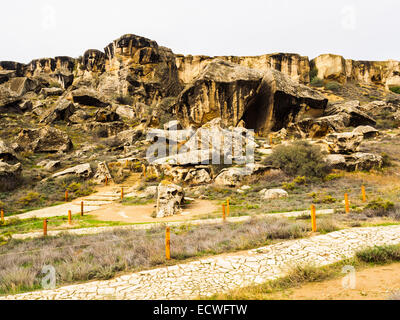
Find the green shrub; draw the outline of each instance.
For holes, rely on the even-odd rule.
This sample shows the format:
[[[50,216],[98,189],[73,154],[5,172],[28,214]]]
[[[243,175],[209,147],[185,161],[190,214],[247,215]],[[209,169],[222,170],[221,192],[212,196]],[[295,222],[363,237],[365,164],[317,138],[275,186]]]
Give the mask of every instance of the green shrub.
[[[42,200],[42,196],[39,193],[35,192],[29,192],[28,194],[22,197],[18,200],[19,203],[25,207],[31,205],[39,204]]]
[[[322,87],[324,84],[323,80],[317,77],[313,77],[311,80],[310,84],[312,85],[310,86],[318,87]]]
[[[381,264],[387,263],[389,262],[400,261],[400,247],[395,245],[389,245],[385,246],[376,246],[372,248],[369,248],[356,253],[357,258],[364,262],[370,263]]]
[[[400,94],[400,86],[395,86],[397,87],[392,87],[391,86],[390,91],[392,91],[393,93]]]
[[[312,178],[322,178],[331,172],[330,171],[328,164],[324,161],[322,152],[319,147],[310,145],[307,141],[298,141],[288,145],[281,145],[275,148],[272,154],[266,159],[266,163],[275,167],[279,168],[291,177],[302,176]]]
[[[333,91],[337,91],[341,88],[341,84],[337,82],[333,81],[331,81],[325,84],[325,89]]]
[[[318,76],[318,69],[314,66],[310,71],[309,75],[311,80],[312,80]]]
[[[130,96],[124,95],[120,95],[116,97],[116,101],[120,104],[127,105],[132,105],[133,103],[134,102],[132,97]]]
[[[380,198],[377,199],[372,201],[371,201],[366,205],[365,209],[377,210],[381,210],[386,211],[390,210],[394,208],[394,203],[390,201],[384,200]]]

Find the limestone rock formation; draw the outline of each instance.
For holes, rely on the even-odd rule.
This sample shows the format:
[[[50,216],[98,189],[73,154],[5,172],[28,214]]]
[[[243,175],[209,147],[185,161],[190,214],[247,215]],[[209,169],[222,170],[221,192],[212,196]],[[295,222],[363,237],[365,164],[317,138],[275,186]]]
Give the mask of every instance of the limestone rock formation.
[[[244,121],[245,127],[253,129],[257,132],[267,132],[272,129],[276,131],[286,126],[291,122],[295,121],[299,115],[303,117],[310,113],[322,114],[327,103],[327,99],[317,92],[292,80],[287,76],[277,71],[270,69],[264,72],[244,67],[217,59],[208,64],[200,75],[191,82],[179,95],[176,112],[178,118],[183,127],[187,127],[191,125],[198,127],[215,118],[221,118],[224,126],[237,126],[239,122]]]
[[[357,152],[360,145],[363,140],[363,134],[355,132],[346,132],[342,133],[337,133],[329,134],[326,138],[327,143],[328,141],[328,146],[329,150],[333,153],[342,154],[347,154]]]
[[[183,188],[179,186],[166,181],[164,181],[159,184],[157,191],[157,212],[156,214],[157,218],[172,216],[179,213],[184,200],[184,193]]]
[[[60,100],[55,106],[44,113],[42,117],[41,122],[48,124],[50,124],[61,120],[68,121],[70,117],[74,114],[75,110],[75,105],[71,102],[67,100]]]
[[[371,138],[375,137],[379,135],[379,131],[376,129],[370,126],[359,126],[353,130],[353,132],[358,133],[364,134],[363,135],[365,139],[370,138]]]
[[[66,133],[60,130],[49,126],[38,129],[23,129],[19,134],[15,141],[19,149],[26,150],[30,150],[34,152],[49,152],[47,153],[65,152],[71,150],[72,146],[72,142]]]
[[[384,61],[357,61],[343,58],[342,56],[331,54],[324,54],[317,57],[311,61],[310,65],[317,70],[317,76],[322,79],[330,79],[338,81],[342,83],[349,81],[366,84],[378,85],[382,85],[388,88],[396,86],[400,86],[400,62],[392,60]]]
[[[22,168],[21,162],[14,165],[10,165],[4,162],[0,161],[0,191],[4,192],[5,191],[9,191],[14,189],[19,185],[21,176]]]
[[[285,190],[281,189],[264,189],[259,192],[262,196],[263,199],[268,200],[288,197],[288,193]]]
[[[5,143],[1,138],[0,141],[0,161],[5,161],[5,162],[18,160],[17,159],[17,156],[12,148]]]
[[[85,164],[77,165],[77,166],[58,172],[52,175],[53,178],[58,178],[63,177],[69,175],[73,175],[84,178],[87,178],[91,176],[93,172],[91,168],[89,162]]]
[[[362,125],[367,125],[374,126],[376,123],[375,119],[374,119],[365,112],[363,110],[358,100],[354,100],[356,101],[340,102],[334,103],[330,103],[327,107],[324,114],[327,116],[333,115],[342,117],[343,121],[344,127],[351,126],[356,127]]]

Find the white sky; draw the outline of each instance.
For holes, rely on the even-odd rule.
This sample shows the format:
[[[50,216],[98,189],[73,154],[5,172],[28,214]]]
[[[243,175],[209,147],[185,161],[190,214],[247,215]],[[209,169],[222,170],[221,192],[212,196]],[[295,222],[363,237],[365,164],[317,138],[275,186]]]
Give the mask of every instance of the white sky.
[[[400,60],[399,26],[400,0],[349,0],[241,0],[107,0],[15,0],[2,3],[2,12],[0,22],[0,60],[12,60],[26,63],[35,58],[50,57],[61,55],[77,57],[83,54],[86,49],[103,49],[108,43],[126,33],[131,33],[147,37],[156,41],[161,45],[171,48],[176,53],[214,55],[257,55],[276,52],[289,52],[302,54],[312,58],[323,53],[334,53],[358,60],[382,60],[391,59]]]

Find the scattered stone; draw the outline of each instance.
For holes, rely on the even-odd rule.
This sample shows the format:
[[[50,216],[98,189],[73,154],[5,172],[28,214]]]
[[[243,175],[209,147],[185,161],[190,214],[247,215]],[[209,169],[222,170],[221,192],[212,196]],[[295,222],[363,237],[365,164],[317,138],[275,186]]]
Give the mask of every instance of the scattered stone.
[[[281,189],[264,189],[259,192],[262,196],[262,198],[267,200],[280,198],[284,198],[289,196],[287,192],[285,190]]]
[[[243,177],[243,176],[247,175],[247,171],[243,168],[233,167],[229,168],[226,168],[221,171],[215,179],[215,185],[231,186],[233,187],[239,183]]]
[[[382,156],[369,153],[366,153],[358,152],[346,157],[346,169],[349,171],[368,171],[374,168],[381,168],[383,163],[383,161]]]
[[[186,182],[188,182],[194,185],[209,183],[212,180],[209,173],[206,169],[202,168],[200,168],[190,169],[186,176],[184,180]]]
[[[65,91],[61,88],[54,87],[50,88],[45,88],[41,89],[40,94],[44,96],[44,98],[46,98],[50,96],[61,96],[64,92]]]
[[[61,166],[61,162],[57,160],[44,160],[40,162],[37,165],[42,167],[47,170],[52,171],[53,171]]]

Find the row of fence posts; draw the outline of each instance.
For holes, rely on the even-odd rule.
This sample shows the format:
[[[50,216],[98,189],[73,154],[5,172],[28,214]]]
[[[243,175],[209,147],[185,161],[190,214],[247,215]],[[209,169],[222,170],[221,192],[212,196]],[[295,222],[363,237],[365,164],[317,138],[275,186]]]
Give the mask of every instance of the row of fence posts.
[[[170,248],[170,227],[167,226],[165,236],[165,247],[166,259],[169,260],[171,259]],[[226,218],[230,216],[230,199],[228,198],[225,204],[222,205],[222,218],[223,222],[226,222]],[[316,208],[313,203],[311,206],[311,221],[312,231],[315,232],[317,231],[316,215]],[[345,210],[346,214],[350,213],[350,209],[349,198],[347,192],[344,196],[345,202]],[[43,221],[43,235],[47,237],[47,228],[48,220],[46,217]],[[362,201],[366,203],[366,194],[365,187],[364,184],[361,188],[362,197]],[[71,225],[72,223],[72,213],[70,209],[68,212],[68,224]],[[82,200],[81,205],[81,216],[85,215],[84,214],[84,203]],[[1,216],[1,220],[4,224],[4,210],[2,209],[0,210]],[[124,189],[122,186],[121,191],[121,200],[123,200],[124,194]],[[68,199],[68,191],[66,191],[65,194],[66,202]],[[106,176],[106,184],[107,186],[108,180]]]

